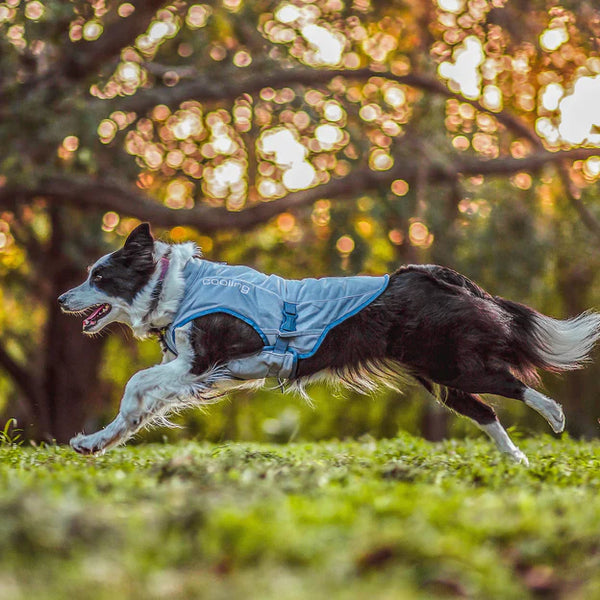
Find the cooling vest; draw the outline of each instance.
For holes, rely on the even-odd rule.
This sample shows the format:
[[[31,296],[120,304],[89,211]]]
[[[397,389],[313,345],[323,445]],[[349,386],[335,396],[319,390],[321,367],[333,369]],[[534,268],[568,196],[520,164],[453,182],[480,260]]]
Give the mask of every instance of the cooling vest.
[[[184,268],[185,291],[177,313],[165,333],[165,344],[176,355],[175,331],[193,320],[212,313],[225,313],[235,316],[253,327],[263,341],[264,349],[251,355],[229,361],[227,367],[233,376],[242,379],[260,379],[266,377],[276,377],[282,380],[294,377],[298,360],[314,355],[328,332],[334,327],[366,307],[387,288],[389,275],[380,276],[329,277],[318,279],[288,280],[275,275],[266,275],[246,266],[234,266],[197,259],[190,259]]]

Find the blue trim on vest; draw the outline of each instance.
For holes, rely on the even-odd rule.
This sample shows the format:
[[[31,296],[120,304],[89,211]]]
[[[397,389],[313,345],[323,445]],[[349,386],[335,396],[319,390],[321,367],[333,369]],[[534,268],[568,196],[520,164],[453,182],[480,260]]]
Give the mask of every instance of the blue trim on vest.
[[[198,318],[209,314],[224,313],[229,314],[244,321],[254,329],[258,333],[265,345],[269,343],[267,337],[261,329],[255,322],[241,314],[229,309],[223,308],[211,309],[196,313],[170,326],[173,345],[175,348],[175,330]]]
[[[325,338],[328,332],[334,327],[340,324],[349,318],[353,316],[362,310],[376,299],[386,288],[389,281],[389,275],[385,274],[385,285],[382,289],[378,291],[372,296],[366,300],[359,306],[349,313],[327,325],[310,353],[299,354],[297,358],[302,359],[312,357],[318,350]]]

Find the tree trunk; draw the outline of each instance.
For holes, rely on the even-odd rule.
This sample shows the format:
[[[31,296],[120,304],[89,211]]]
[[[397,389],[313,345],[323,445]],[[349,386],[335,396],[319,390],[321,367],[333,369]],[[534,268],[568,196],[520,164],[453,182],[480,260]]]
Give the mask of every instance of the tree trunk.
[[[67,442],[74,435],[82,431],[89,415],[97,414],[102,401],[99,380],[99,369],[102,357],[103,339],[85,337],[81,332],[81,320],[61,313],[58,309],[53,307],[48,316],[44,386],[42,397],[43,406],[39,407],[39,414],[40,433],[42,437],[55,439],[59,443]],[[62,286],[58,289],[68,289]]]
[[[570,434],[576,437],[584,437],[591,438],[597,436],[598,424],[594,407],[590,405],[590,400],[595,398],[597,374],[592,366],[583,371],[570,373],[563,380],[560,387],[564,389],[564,396],[562,400],[566,405],[568,417],[567,422],[567,428]],[[558,262],[558,274],[557,278],[558,286],[567,316],[572,317],[584,311],[588,306],[589,293],[594,279],[594,268],[589,264],[581,262],[577,263],[561,257]]]
[[[450,414],[449,410],[445,407],[438,403],[432,402],[427,402],[423,408],[420,425],[421,429],[421,434],[426,440],[435,442],[440,441],[446,438],[448,434],[448,426]]]
[[[53,226],[46,271],[43,275],[48,285],[47,308],[47,320],[43,361],[42,392],[36,402],[35,410],[37,421],[34,436],[40,439],[52,439],[60,443],[66,442],[75,434],[82,431],[89,416],[98,413],[102,402],[102,392],[99,379],[104,338],[91,338],[82,334],[81,319],[61,313],[56,300],[59,295],[82,281],[85,276],[85,266],[101,253],[102,241],[89,231],[98,231],[97,219],[88,217],[74,219],[72,213],[63,209],[53,211],[52,218]],[[66,227],[70,232],[65,235]]]

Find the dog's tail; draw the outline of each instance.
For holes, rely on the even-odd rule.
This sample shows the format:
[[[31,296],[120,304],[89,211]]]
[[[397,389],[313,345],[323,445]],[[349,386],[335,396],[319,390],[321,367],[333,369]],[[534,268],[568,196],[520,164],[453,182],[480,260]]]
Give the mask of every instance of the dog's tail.
[[[590,354],[596,344],[600,339],[600,314],[590,311],[566,320],[558,320],[542,314],[524,305],[496,297],[494,300],[511,316],[510,343],[515,356],[514,365],[515,370],[526,379],[533,380],[537,379],[536,369],[557,372],[580,369],[590,362]]]

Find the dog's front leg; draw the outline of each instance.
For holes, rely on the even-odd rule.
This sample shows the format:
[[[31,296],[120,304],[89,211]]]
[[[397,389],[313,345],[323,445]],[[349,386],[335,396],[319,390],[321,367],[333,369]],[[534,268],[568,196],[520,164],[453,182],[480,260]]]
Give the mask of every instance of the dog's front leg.
[[[95,454],[125,442],[141,428],[152,419],[174,394],[181,393],[174,380],[170,379],[173,370],[162,369],[163,365],[159,365],[135,374],[126,385],[118,414],[114,420],[102,430],[89,435],[79,435],[72,439],[70,444],[73,449],[82,454]]]
[[[118,414],[114,420],[103,429],[90,435],[79,435],[71,440],[70,445],[76,451],[82,454],[96,454],[123,443],[161,412],[165,412],[170,402],[185,395],[186,390],[181,377],[177,376],[174,362],[155,366],[137,373],[130,379],[126,386]]]
[[[189,364],[178,358],[171,362],[158,365],[136,373],[127,384],[125,390],[117,417],[102,430],[90,435],[78,435],[70,441],[73,449],[82,454],[93,454],[101,452],[124,442],[144,426],[179,405],[193,401],[200,403],[209,400],[215,393],[215,383],[222,376],[216,371],[208,372],[203,375],[197,376],[189,373]]]
[[[180,387],[181,378],[175,369],[177,361],[155,366],[137,373],[130,379],[126,386],[117,417],[103,429],[90,435],[79,435],[72,439],[70,443],[73,449],[82,454],[93,454],[98,453],[125,442],[130,437],[144,425],[175,395],[181,395],[183,391]]]
[[[131,435],[129,426],[126,420],[122,416],[120,412],[115,419],[102,430],[90,435],[80,434],[70,440],[71,447],[77,452],[81,454],[96,454],[125,441]]]
[[[191,373],[194,354],[185,332],[181,331],[178,335],[177,341],[180,352],[176,359],[152,367],[136,373],[126,385],[119,412],[116,418],[102,430],[90,435],[78,435],[70,441],[74,450],[82,454],[92,454],[99,453],[124,442],[144,426],[179,405],[192,402],[204,403],[214,398],[218,383],[228,378],[223,369],[211,369],[200,375],[195,375]]]

